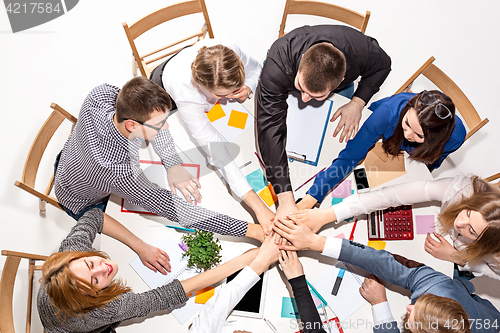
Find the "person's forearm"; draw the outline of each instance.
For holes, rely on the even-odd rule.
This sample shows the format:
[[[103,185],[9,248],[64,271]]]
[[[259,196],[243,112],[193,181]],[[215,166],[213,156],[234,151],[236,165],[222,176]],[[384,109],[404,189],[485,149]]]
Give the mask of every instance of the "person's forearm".
[[[102,233],[111,237],[121,242],[126,245],[134,251],[137,252],[138,247],[143,243],[143,241],[115,219],[108,215],[104,213],[104,220],[103,224]]]
[[[245,236],[246,237],[255,239],[261,242],[261,244],[264,240],[264,232],[262,228],[259,224],[249,223],[248,222],[247,230]]]
[[[247,205],[255,212],[262,210],[266,210],[269,209],[266,205],[253,189],[249,191],[242,198]]]
[[[280,206],[293,205],[291,204],[295,205],[295,201],[294,196],[292,191],[287,191],[285,192],[284,192],[277,194],[278,201]]]
[[[315,198],[308,194],[307,194],[297,203],[297,207],[300,209],[310,209],[314,207],[318,201]]]
[[[362,108],[360,109],[362,110],[366,104],[366,102],[362,99],[356,96],[353,96],[350,102],[356,104],[358,108]]]
[[[254,260],[258,253],[258,249],[253,249],[217,267],[199,274],[191,278],[181,281],[181,284],[187,294],[214,284],[220,281],[248,265]]]

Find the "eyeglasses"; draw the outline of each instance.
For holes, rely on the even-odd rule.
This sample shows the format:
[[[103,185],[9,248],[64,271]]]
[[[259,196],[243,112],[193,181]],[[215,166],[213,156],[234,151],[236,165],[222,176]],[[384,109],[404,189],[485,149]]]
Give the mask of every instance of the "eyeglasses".
[[[420,100],[420,102],[424,105],[429,105],[427,106],[433,105],[435,102],[436,104],[434,111],[437,117],[441,119],[445,119],[450,116],[452,116],[452,112],[449,110],[447,106],[440,102],[435,98],[433,94],[425,90],[421,93]]]
[[[159,127],[148,124],[131,118],[123,118],[123,120],[132,120],[142,125],[153,129],[157,131],[158,132],[162,129],[165,124],[167,120],[167,118],[166,116],[160,124]]]

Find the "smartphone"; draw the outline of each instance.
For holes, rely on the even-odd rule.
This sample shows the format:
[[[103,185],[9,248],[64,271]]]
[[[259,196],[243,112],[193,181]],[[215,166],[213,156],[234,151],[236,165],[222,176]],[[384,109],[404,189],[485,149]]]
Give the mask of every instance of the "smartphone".
[[[359,193],[363,193],[368,192],[371,190],[370,189],[366,172],[364,165],[359,165],[355,167],[354,172],[354,176],[356,184],[357,192]]]

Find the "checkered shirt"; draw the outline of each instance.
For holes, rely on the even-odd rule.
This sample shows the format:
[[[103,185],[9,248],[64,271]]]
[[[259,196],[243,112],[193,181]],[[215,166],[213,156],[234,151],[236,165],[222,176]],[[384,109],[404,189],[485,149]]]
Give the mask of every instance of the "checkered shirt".
[[[120,89],[106,83],[93,89],[83,103],[76,126],[63,149],[55,177],[55,194],[60,203],[68,209],[75,213],[103,201],[110,194],[115,194],[158,215],[179,223],[183,226],[222,234],[242,237],[246,234],[247,222],[226,216],[189,203],[170,191],[149,181],[141,170],[139,162],[139,150],[143,141],[138,138],[131,140],[122,135],[113,123],[116,99]],[[173,139],[168,129],[162,129],[151,143],[154,150],[160,157],[163,165],[167,169],[182,162],[176,152]]]

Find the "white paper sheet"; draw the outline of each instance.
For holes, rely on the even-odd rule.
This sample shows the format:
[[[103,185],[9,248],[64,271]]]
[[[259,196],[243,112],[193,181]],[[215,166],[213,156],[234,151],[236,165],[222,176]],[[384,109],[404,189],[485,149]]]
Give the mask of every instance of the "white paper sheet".
[[[162,163],[158,161],[147,161],[141,160],[140,165],[147,179],[161,187],[170,190],[167,177],[167,173]],[[122,207],[122,211],[138,213],[149,213],[146,209],[140,206],[134,204],[126,200],[123,200]],[[198,165],[194,165],[182,164],[185,169],[192,175],[199,180],[200,166]],[[185,200],[185,199],[181,192],[177,191],[178,196]],[[194,201],[194,197],[190,197]]]
[[[199,273],[194,269],[187,268],[187,264],[188,258],[182,258],[182,254],[183,252],[179,245],[179,241],[172,240],[167,231],[153,243],[153,245],[165,251],[170,256],[171,272],[167,276],[157,272],[156,273],[144,265],[141,261],[139,257],[137,257],[130,262],[130,266],[135,270],[148,286],[149,288],[153,289],[169,283],[175,278],[180,281],[194,276]],[[195,303],[195,296],[193,295],[188,302],[170,311],[182,325],[184,323],[198,311],[200,310],[203,305]]]
[[[359,288],[363,282],[365,277],[369,276],[369,273],[357,267],[350,265],[339,262],[339,263],[331,268],[312,283],[313,285],[320,294],[327,302],[329,307],[339,319],[341,323],[348,318],[366,303],[366,301],[359,292]],[[338,292],[336,296],[331,294],[334,285],[340,268],[342,268],[346,270]]]
[[[287,100],[288,107],[287,118],[287,138],[286,151],[295,155],[304,155],[309,164],[317,165],[317,162],[321,148],[330,113],[333,103],[330,99],[322,102],[313,102],[306,105],[297,96],[290,94]]]

